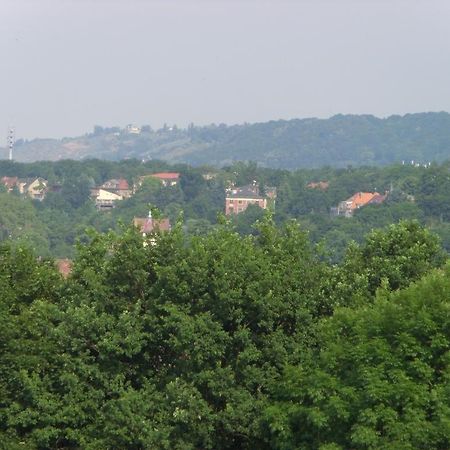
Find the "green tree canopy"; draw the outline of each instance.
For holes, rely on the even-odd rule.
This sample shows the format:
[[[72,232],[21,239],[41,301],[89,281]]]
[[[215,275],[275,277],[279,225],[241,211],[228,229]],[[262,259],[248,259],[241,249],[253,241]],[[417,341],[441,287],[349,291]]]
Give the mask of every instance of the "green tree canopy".
[[[391,293],[380,291],[374,304],[354,310],[347,308],[339,309],[332,318],[323,321],[320,330],[320,351],[312,366],[290,366],[286,368],[282,379],[273,385],[274,404],[266,409],[264,425],[271,447],[278,449],[399,449],[447,449],[450,445],[449,337],[450,317],[449,313],[450,265],[443,270],[437,270],[406,289]]]

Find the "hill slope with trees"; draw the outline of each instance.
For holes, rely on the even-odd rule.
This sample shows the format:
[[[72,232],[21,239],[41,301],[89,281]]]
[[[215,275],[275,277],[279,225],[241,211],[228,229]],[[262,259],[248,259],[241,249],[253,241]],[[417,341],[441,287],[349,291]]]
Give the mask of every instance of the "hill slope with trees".
[[[441,237],[444,248],[450,253],[450,163],[421,167],[397,165],[379,167],[303,169],[294,171],[262,168],[253,163],[237,163],[219,170],[203,167],[196,168],[185,165],[170,165],[165,162],[129,160],[117,162],[95,160],[75,161],[66,160],[55,162],[19,163],[0,160],[0,177],[43,177],[55,190],[48,192],[43,201],[33,200],[16,192],[7,193],[4,186],[0,184],[0,241],[10,239],[16,243],[27,242],[40,256],[69,257],[73,255],[75,241],[86,238],[86,228],[93,227],[98,231],[119,230],[121,224],[131,224],[134,217],[146,217],[150,208],[156,208],[174,224],[182,213],[186,231],[191,235],[204,234],[218,223],[218,218],[225,208],[225,188],[231,184],[238,186],[247,185],[256,180],[263,192],[266,187],[275,187],[277,194],[273,213],[275,222],[280,225],[291,219],[297,219],[303,228],[309,231],[312,241],[322,244],[330,259],[336,262],[341,259],[349,241],[361,242],[365,234],[373,229],[381,228],[404,219],[415,220],[431,229]],[[132,185],[140,176],[163,171],[173,171],[181,174],[178,185],[166,187],[156,180],[150,180],[137,187],[133,196],[117,203],[113,211],[98,211],[90,194],[90,188],[100,185],[109,179],[123,177]],[[385,203],[369,205],[357,210],[352,217],[332,217],[329,210],[358,191],[389,193]],[[263,210],[255,206],[230,219],[241,235],[255,234],[254,223],[263,216]],[[310,182],[326,181],[326,189],[310,188]]]
[[[382,119],[369,115],[339,115],[326,119],[300,119],[272,121],[265,123],[245,124],[228,126],[224,124],[204,126],[190,126],[186,129],[165,126],[158,130],[152,130],[150,126],[142,126],[139,135],[118,127],[104,128],[96,125],[93,132],[77,138],[52,139],[18,140],[15,150],[15,158],[20,161],[97,158],[115,160],[134,158],[141,160],[159,159],[174,163],[187,163],[193,165],[207,164],[217,166],[229,165],[236,161],[254,161],[263,166],[275,168],[309,168],[327,165],[337,167],[368,165],[384,165],[403,161],[425,163],[430,161],[441,162],[450,158],[450,113],[441,112],[410,114]],[[7,150],[2,149],[3,156],[7,158]]]

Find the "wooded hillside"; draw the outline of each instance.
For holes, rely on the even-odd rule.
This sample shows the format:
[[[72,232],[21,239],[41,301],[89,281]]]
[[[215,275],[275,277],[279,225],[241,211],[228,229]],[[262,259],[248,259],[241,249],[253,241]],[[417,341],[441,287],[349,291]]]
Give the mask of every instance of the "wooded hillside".
[[[186,130],[174,126],[153,130],[148,126],[141,126],[138,133],[117,127],[105,128],[96,125],[94,132],[76,138],[52,139],[38,139],[26,142],[18,141],[13,155],[17,161],[99,158],[113,160],[136,158],[140,160],[159,159],[174,163],[180,162],[196,165],[208,164],[218,166],[229,165],[236,161],[254,161],[263,166],[275,168],[307,168],[324,166],[341,167],[367,165],[384,165],[403,161],[422,163],[431,161],[440,162],[450,158],[450,115],[444,112],[432,113],[408,114],[404,116],[393,116],[383,119],[368,115],[338,115],[328,119],[303,119],[281,120],[264,123],[232,125],[189,126]],[[3,157],[7,158],[7,151],[3,148]]]

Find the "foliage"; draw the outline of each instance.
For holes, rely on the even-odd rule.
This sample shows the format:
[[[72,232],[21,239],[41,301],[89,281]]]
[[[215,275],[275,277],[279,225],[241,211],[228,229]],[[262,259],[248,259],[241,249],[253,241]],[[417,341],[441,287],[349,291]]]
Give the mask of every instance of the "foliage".
[[[32,204],[31,200],[18,197],[9,194],[3,193],[0,196],[0,241],[10,240],[18,244],[20,243],[28,245],[34,248],[37,253],[43,256],[48,256],[49,252],[46,229],[38,220],[36,211]]]
[[[88,230],[86,242],[79,245],[70,278],[63,280],[51,261],[39,260],[29,250],[4,244],[0,249],[0,439],[11,450],[22,444],[29,449],[180,448],[313,448],[333,443],[344,448],[395,448],[405,428],[405,449],[413,442],[431,442],[434,448],[444,448],[448,438],[446,429],[448,323],[448,272],[437,272],[405,291],[390,295],[385,282],[374,301],[367,290],[358,289],[363,302],[341,301],[353,308],[341,309],[334,292],[349,295],[355,287],[353,280],[338,277],[348,269],[348,260],[340,266],[328,264],[295,221],[278,228],[268,213],[256,223],[257,236],[241,236],[221,217],[220,224],[201,236],[186,236],[180,221],[171,232],[144,237],[133,227],[103,234]],[[384,266],[377,264],[377,246],[397,239],[402,243],[391,258],[388,251],[383,260],[387,267],[399,267],[396,289],[427,273],[440,262],[434,239],[416,224],[405,223],[371,235],[359,250],[367,256],[367,267],[361,268],[360,285],[368,287],[371,275],[383,280]],[[408,260],[413,254],[421,264],[411,273]]]
[[[363,276],[367,284],[368,292],[373,295],[378,287],[383,287],[392,290],[400,289],[406,287],[409,283],[418,279],[433,268],[441,266],[446,258],[439,244],[438,238],[415,222],[402,221],[398,224],[391,225],[385,230],[377,230],[370,232],[361,246],[355,245],[350,246],[342,265],[342,276],[347,280]]]
[[[436,271],[406,290],[390,293],[380,291],[374,304],[355,309],[339,309],[332,318],[322,322],[320,330],[321,349],[312,366],[287,366],[281,380],[273,386],[274,404],[267,407],[263,424],[272,448],[333,449],[389,449],[448,448],[450,444],[450,429],[448,425],[450,416],[449,365],[449,313],[450,265],[443,271]]]

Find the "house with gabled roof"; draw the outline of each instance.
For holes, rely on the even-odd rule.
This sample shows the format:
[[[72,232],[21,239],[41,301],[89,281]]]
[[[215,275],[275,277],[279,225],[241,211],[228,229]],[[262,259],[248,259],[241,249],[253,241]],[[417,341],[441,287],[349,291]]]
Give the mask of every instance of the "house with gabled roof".
[[[103,189],[121,196],[124,198],[129,198],[132,194],[132,190],[131,190],[127,180],[123,178],[116,179],[111,179],[104,182],[100,187],[100,189]]]
[[[20,194],[27,195],[33,199],[42,201],[45,197],[49,189],[48,185],[48,181],[40,177],[22,179],[17,177],[11,177],[5,176],[1,178],[1,183],[4,184],[8,192],[10,192],[15,188],[17,188]]]
[[[123,200],[123,196],[107,190],[103,189],[98,189],[95,199],[96,208],[101,211],[110,210],[114,208],[117,201]]]
[[[48,191],[48,181],[40,177],[39,177],[28,183],[27,183],[25,187],[27,195],[36,200],[42,201],[45,197]]]
[[[267,198],[259,194],[259,186],[255,183],[250,185],[238,187],[232,187],[226,190],[225,207],[225,214],[228,215],[238,214],[246,210],[251,205],[256,205],[263,209],[267,209]]]
[[[131,197],[132,192],[126,179],[122,178],[111,179],[104,182],[101,186],[97,187],[91,188],[91,198],[95,199],[97,209],[102,210],[109,210],[115,207],[115,204],[119,201]]]
[[[387,193],[382,195],[377,192],[369,193],[371,192],[358,192],[346,200],[340,202],[337,208],[331,208],[331,214],[333,215],[349,217],[353,216],[354,211],[364,206],[371,204],[381,204],[387,197]]]

